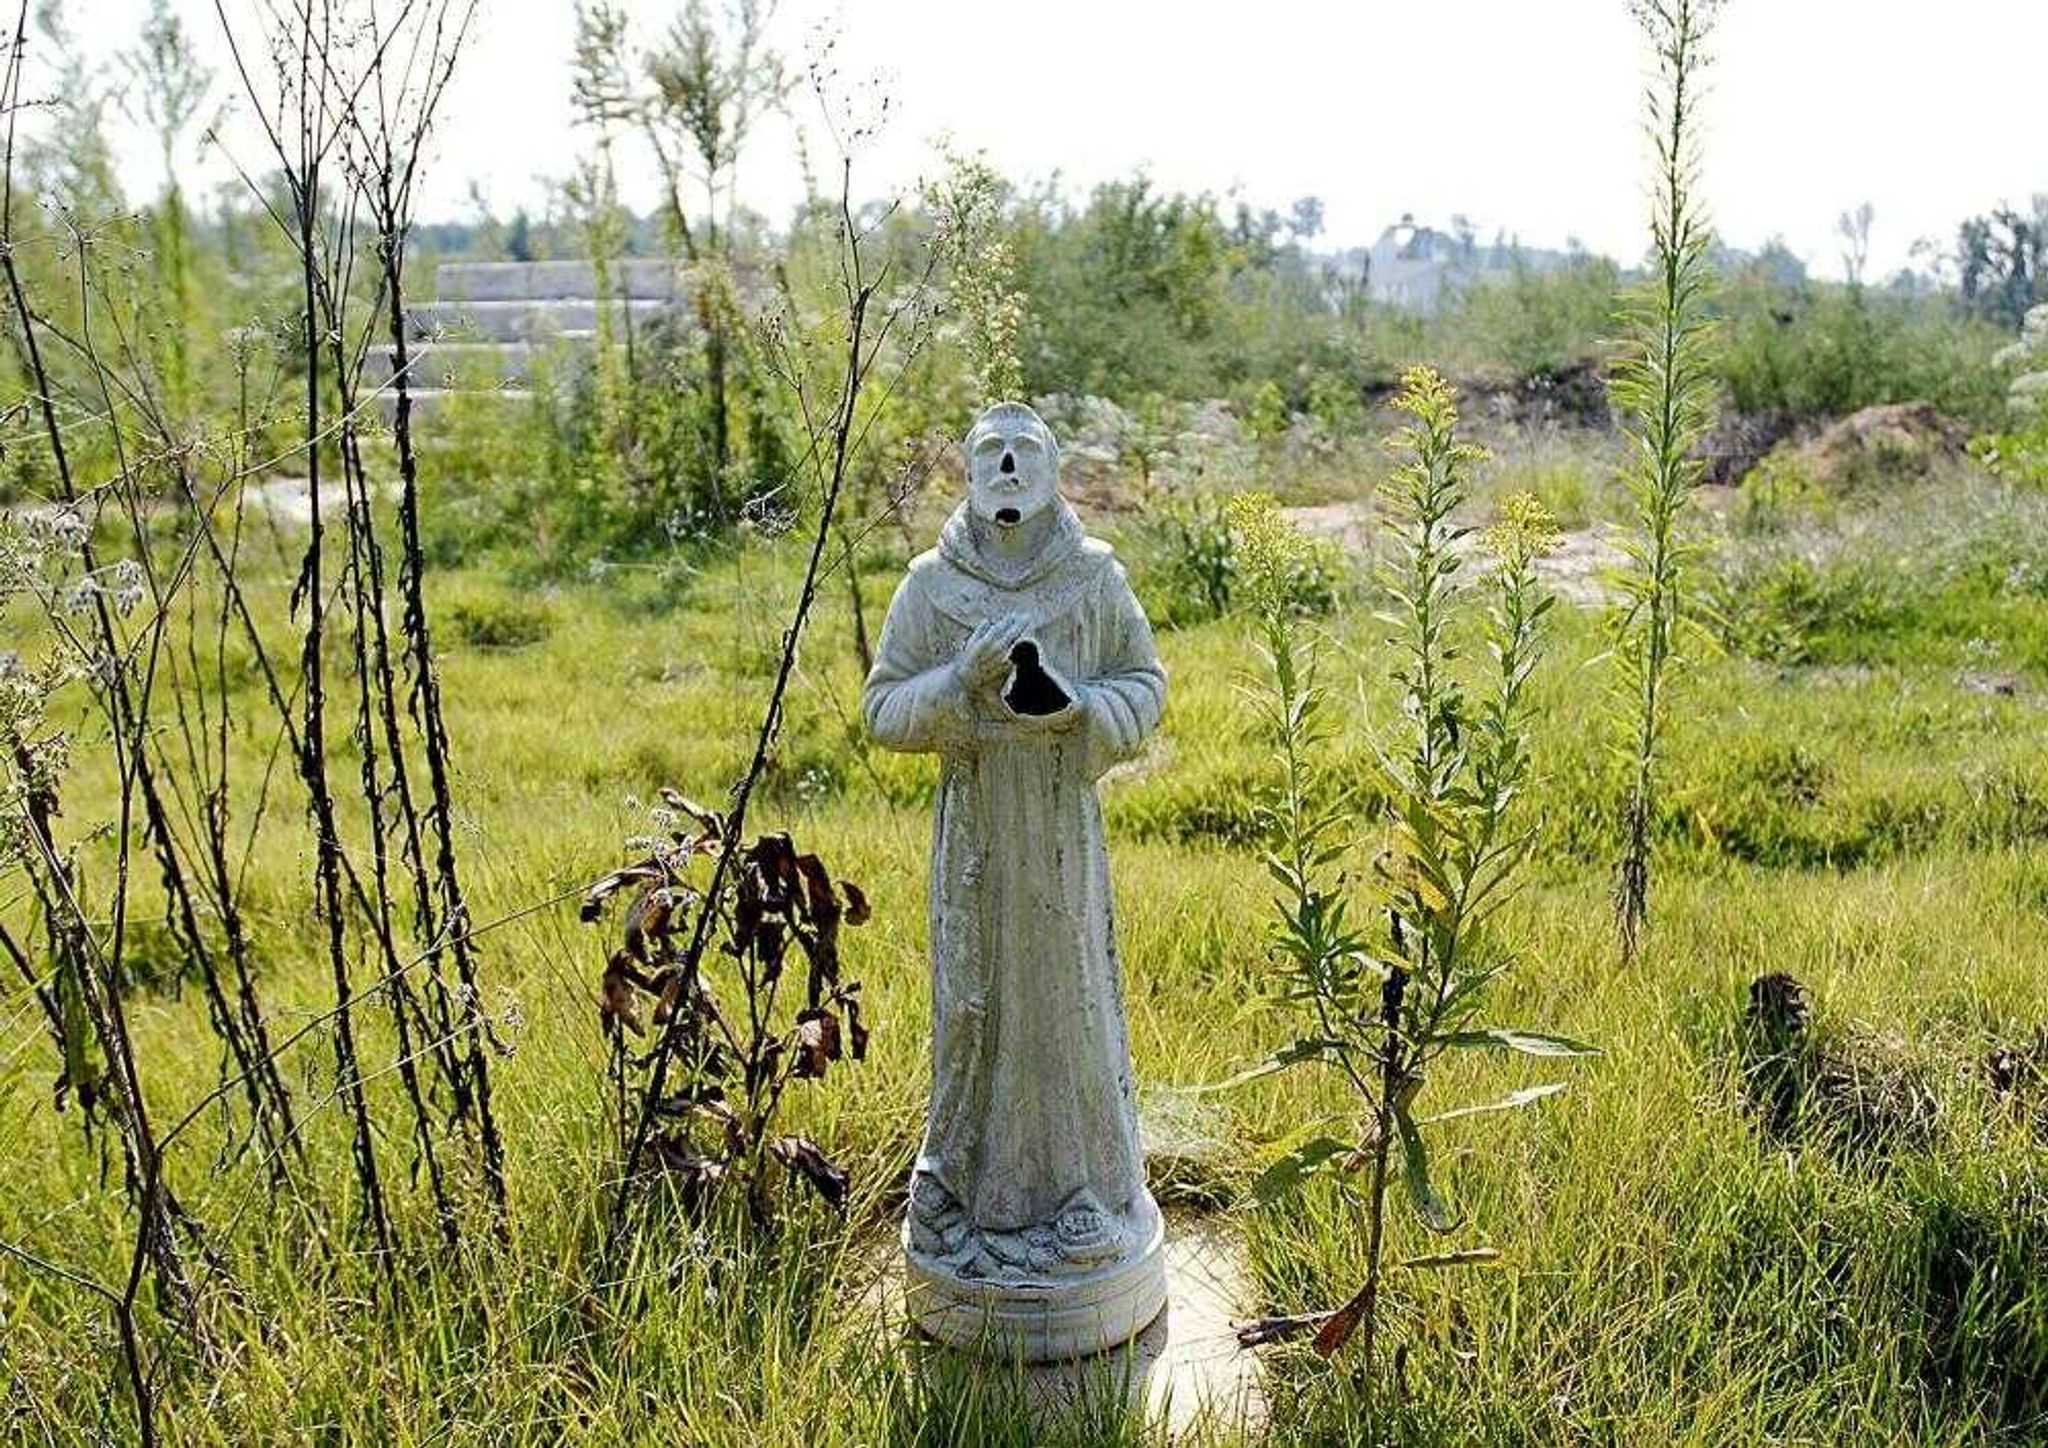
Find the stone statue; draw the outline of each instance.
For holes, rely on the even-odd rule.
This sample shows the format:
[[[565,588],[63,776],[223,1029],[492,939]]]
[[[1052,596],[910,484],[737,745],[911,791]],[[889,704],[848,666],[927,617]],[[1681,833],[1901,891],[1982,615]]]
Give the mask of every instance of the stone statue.
[[[1058,443],[1031,408],[1009,402],[986,409],[965,438],[970,494],[945,523],[936,548],[914,559],[890,606],[863,700],[868,728],[884,747],[943,758],[928,886],[934,1013],[934,1090],[904,1231],[911,1314],[930,1336],[1038,1361],[1078,1356],[1127,1341],[1155,1318],[1166,1300],[1162,1216],[1144,1181],[1097,778],[1137,751],[1160,718],[1166,687],[1148,623],[1108,545],[1089,537],[1057,489]]]

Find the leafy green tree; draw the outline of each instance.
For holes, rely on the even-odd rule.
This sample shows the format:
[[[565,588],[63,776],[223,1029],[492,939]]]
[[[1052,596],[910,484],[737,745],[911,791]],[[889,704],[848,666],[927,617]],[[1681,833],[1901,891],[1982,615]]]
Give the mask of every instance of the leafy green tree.
[[[1006,190],[999,175],[981,157],[949,156],[946,174],[928,189],[923,201],[931,215],[946,273],[946,295],[982,405],[1020,397],[1024,387],[1018,340],[1026,306],[1017,281],[1017,264],[1002,216]]]
[[[2006,204],[1963,222],[1959,229],[1957,252],[1958,285],[1965,312],[1994,321],[2009,330],[2018,330],[2030,306],[2048,299],[2048,195],[2037,195],[2027,213]]]
[[[131,87],[121,95],[122,105],[137,122],[146,126],[158,140],[166,194],[179,194],[178,161],[188,132],[211,96],[214,79],[212,70],[200,59],[180,19],[167,0],[153,0],[135,44],[121,54],[120,63]]]
[[[190,406],[192,389],[190,343],[193,326],[193,265],[190,218],[180,178],[180,161],[190,132],[208,102],[214,74],[201,60],[169,0],[153,0],[136,43],[119,58],[129,83],[121,96],[122,105],[136,122],[146,125],[157,138],[164,181],[154,219],[156,263],[152,268],[156,297],[151,332],[169,403],[175,412]]]
[[[775,0],[729,0],[716,15],[705,0],[688,0],[663,37],[641,60],[651,90],[638,114],[663,179],[666,216],[674,241],[691,268],[696,317],[703,336],[703,380],[711,467],[722,493],[734,461],[736,401],[732,387],[748,375],[746,359],[734,357],[744,340],[734,274],[737,178],[740,160],[760,118],[783,103],[792,84],[780,55],[767,38]]]

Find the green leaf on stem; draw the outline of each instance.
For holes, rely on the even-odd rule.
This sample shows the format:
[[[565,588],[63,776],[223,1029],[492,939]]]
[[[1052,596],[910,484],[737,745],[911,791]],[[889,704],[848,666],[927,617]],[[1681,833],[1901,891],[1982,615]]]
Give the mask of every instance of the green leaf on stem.
[[[1315,1138],[1285,1153],[1254,1180],[1249,1189],[1252,1199],[1261,1203],[1269,1203],[1298,1189],[1302,1183],[1333,1159],[1350,1154],[1356,1149],[1354,1144],[1323,1136]]]
[[[1458,1223],[1448,1204],[1430,1179],[1427,1152],[1419,1129],[1408,1108],[1412,1090],[1404,1090],[1395,1100],[1393,1109],[1402,1146],[1403,1172],[1411,1200],[1418,1215],[1427,1227],[1440,1234],[1452,1232]]]
[[[1457,1108],[1418,1120],[1418,1126],[1436,1124],[1467,1117],[1516,1109],[1530,1105],[1565,1090],[1565,1083],[1557,1082],[1521,1088],[1493,1102]]]
[[[1210,1093],[1234,1089],[1303,1062],[1329,1059],[1341,1049],[1342,1042],[1327,1038],[1300,1038],[1281,1048],[1266,1060],[1220,1082],[1186,1088],[1193,1092]]]
[[[1501,1255],[1497,1249],[1489,1247],[1479,1247],[1418,1256],[1402,1260],[1398,1265],[1405,1269],[1435,1269],[1471,1265],[1487,1265],[1497,1262]]]
[[[1453,1048],[1505,1050],[1538,1057],[1587,1057],[1602,1054],[1598,1049],[1559,1035],[1516,1029],[1493,1028],[1459,1032],[1437,1038],[1439,1044]]]

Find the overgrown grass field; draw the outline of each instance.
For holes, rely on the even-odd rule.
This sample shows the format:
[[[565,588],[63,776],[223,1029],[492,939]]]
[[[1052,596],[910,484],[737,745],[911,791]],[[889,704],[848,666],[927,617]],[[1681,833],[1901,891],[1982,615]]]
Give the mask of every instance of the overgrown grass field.
[[[1597,611],[1563,607],[1537,692],[1534,878],[1497,927],[1516,963],[1497,1014],[1599,1047],[1540,1108],[1440,1127],[1437,1176],[1464,1218],[1456,1239],[1500,1246],[1496,1265],[1392,1277],[1385,1339],[1401,1387],[1391,1433],[1400,1443],[2037,1443],[2048,1430],[2048,1048],[2031,1044],[2048,1021],[2048,612],[2032,503],[1976,481],[1965,527],[1951,494],[1902,492],[1728,529],[1722,576],[1795,580],[1742,590],[1719,653],[1695,646],[1673,716],[1650,928],[1639,960],[1620,966],[1609,901],[1621,777],[1610,752],[1608,639]],[[493,1068],[512,1190],[509,1246],[475,1235],[445,1258],[402,1131],[380,1140],[406,1255],[390,1294],[351,1233],[348,1141],[323,1014],[332,1004],[288,758],[280,764],[245,894],[276,1034],[313,1024],[284,1058],[333,1235],[322,1237],[209,1112],[187,1128],[172,1177],[239,1291],[208,1303],[223,1355],[167,1362],[162,1427],[169,1442],[897,1444],[1144,1441],[1147,1430],[1108,1411],[1034,1420],[1005,1374],[923,1359],[879,1287],[922,1119],[928,1042],[924,879],[934,767],[864,743],[843,578],[830,579],[755,822],[789,830],[874,902],[845,948],[875,1030],[868,1060],[837,1066],[830,1092],[796,1086],[795,1117],[854,1177],[843,1216],[794,1195],[778,1232],[648,1206],[608,1272],[601,1239],[619,1148],[597,997],[611,929],[578,923],[581,887],[623,859],[663,784],[714,802],[745,763],[797,565],[798,542],[756,540],[679,578],[625,570],[586,584],[522,588],[481,567],[433,584],[487,1009],[511,1054]],[[1260,1314],[1330,1307],[1358,1278],[1362,1221],[1327,1181],[1278,1206],[1253,1205],[1247,1182],[1342,1099],[1336,1083],[1299,1071],[1206,1093],[1295,1034],[1266,954],[1271,885],[1257,854],[1258,807],[1278,778],[1240,687],[1255,659],[1241,619],[1161,632],[1172,688],[1162,736],[1105,784],[1133,1044],[1158,1193],[1176,1213],[1212,1215],[1244,1246]],[[28,995],[10,986],[0,1021],[0,1237],[105,1281],[126,1274],[132,1229],[110,1140],[105,1181],[52,1101],[50,1056]],[[95,1296],[45,1272],[0,1272],[0,1355],[10,1379],[0,1433],[20,1442],[122,1441],[134,1431],[109,1316]],[[1355,584],[1323,625],[1337,768],[1369,824],[1345,868],[1364,900],[1374,847],[1372,742],[1393,725],[1387,655],[1368,589]],[[129,1010],[162,1128],[215,1085],[221,1068],[198,994],[144,935]],[[1267,1349],[1265,1422],[1210,1424],[1205,1441],[1360,1442],[1359,1384],[1300,1345]],[[1797,1061],[1770,1057],[1745,1017],[1752,979],[1782,971],[1810,991],[1814,1025]],[[1441,1106],[1548,1080],[1541,1062],[1484,1058],[1430,1085]],[[248,670],[238,793],[246,825],[274,720]],[[384,1013],[358,1011],[378,1121],[402,1121]],[[863,559],[873,608],[904,559],[881,540]],[[108,788],[104,751],[80,750],[72,795]],[[1443,1245],[1396,1212],[1391,1260]],[[2037,1073],[1997,1090],[1986,1061],[2005,1045]],[[1810,1085],[1800,1112],[1774,1118],[1770,1093],[1791,1072]],[[1139,520],[1110,521],[1148,591]],[[253,592],[283,630],[284,583]],[[354,743],[336,726],[333,767],[352,770]]]

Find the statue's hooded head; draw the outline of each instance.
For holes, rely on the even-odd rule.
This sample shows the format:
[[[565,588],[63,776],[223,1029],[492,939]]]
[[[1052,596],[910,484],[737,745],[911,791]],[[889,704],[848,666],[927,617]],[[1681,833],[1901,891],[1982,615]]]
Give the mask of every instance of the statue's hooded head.
[[[1030,406],[1007,401],[986,408],[965,437],[969,490],[969,506],[976,519],[999,530],[1017,529],[1046,513],[1058,501],[1058,445],[1050,430]]]

